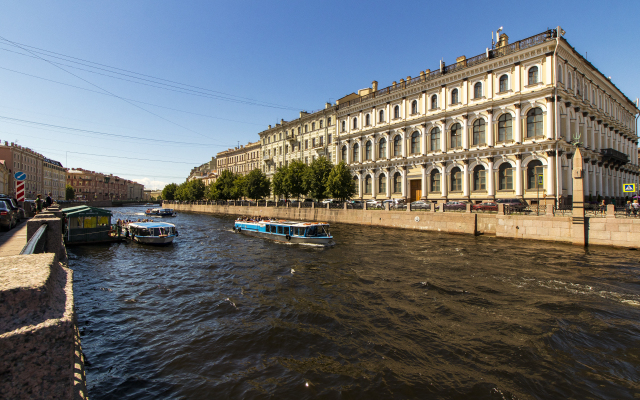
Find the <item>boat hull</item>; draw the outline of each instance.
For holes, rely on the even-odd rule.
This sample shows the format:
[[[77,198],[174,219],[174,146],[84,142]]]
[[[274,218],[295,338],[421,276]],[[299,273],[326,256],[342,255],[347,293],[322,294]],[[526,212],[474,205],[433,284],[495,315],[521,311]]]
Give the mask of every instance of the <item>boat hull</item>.
[[[175,237],[176,236],[163,236],[159,237],[149,236],[134,236],[133,239],[136,242],[144,244],[159,245],[166,245],[172,243]]]
[[[248,236],[258,237],[286,243],[301,244],[330,245],[334,244],[332,236],[315,236],[311,237],[307,236],[299,236],[293,235],[293,236],[281,234],[276,234],[269,232],[264,232],[252,229],[243,229],[243,227],[237,224],[233,226],[236,232],[244,234]]]

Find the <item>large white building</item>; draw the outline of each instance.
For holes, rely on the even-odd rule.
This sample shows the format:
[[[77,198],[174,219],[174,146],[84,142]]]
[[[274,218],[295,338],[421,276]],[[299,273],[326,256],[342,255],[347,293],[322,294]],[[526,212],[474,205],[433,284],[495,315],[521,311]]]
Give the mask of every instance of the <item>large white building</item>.
[[[535,202],[538,198],[563,202],[571,199],[573,141],[580,141],[585,151],[585,194],[594,197],[623,197],[622,183],[638,183],[638,151],[635,116],[640,110],[605,76],[583,57],[562,37],[563,31],[557,28],[531,37],[511,44],[503,33],[496,45],[474,58],[459,57],[453,65],[441,64],[439,69],[422,71],[414,78],[408,77],[379,90],[375,81],[369,92],[338,104],[335,109],[339,132],[333,136],[337,163],[343,159],[351,168],[358,185],[360,198],[392,198],[477,201],[498,198],[523,198]],[[279,142],[280,136],[271,134],[272,129],[261,134],[266,167],[282,162],[282,153],[263,139],[270,137]],[[537,185],[538,175],[543,175],[542,183]],[[290,131],[283,126],[279,130]]]

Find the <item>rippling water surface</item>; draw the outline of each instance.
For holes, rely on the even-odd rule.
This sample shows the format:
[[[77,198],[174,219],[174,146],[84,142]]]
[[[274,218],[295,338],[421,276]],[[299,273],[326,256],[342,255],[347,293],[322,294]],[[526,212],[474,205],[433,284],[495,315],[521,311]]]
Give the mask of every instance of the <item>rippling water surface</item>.
[[[332,229],[337,245],[327,248],[283,244],[232,233],[233,218],[182,213],[169,221],[180,227],[180,237],[168,248],[125,244],[69,248],[70,266],[74,271],[75,300],[86,360],[90,399],[305,399],[309,398],[380,399],[634,399],[640,391],[640,252],[600,248],[586,250],[566,245],[333,224]],[[115,218],[139,218],[143,208],[115,208]]]

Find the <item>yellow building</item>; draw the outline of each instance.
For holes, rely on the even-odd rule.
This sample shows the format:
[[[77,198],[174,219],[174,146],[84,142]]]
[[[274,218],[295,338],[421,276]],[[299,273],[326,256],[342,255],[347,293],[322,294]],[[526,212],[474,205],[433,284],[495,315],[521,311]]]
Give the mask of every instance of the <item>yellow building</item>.
[[[217,161],[217,173],[215,177],[209,177],[209,183],[213,178],[214,182],[218,174],[225,170],[238,174],[246,175],[252,170],[260,167],[261,162],[260,157],[260,142],[250,142],[246,145],[243,145],[218,153],[216,157]]]
[[[43,158],[43,187],[44,189],[42,194],[45,198],[48,193],[52,194],[52,199],[57,200],[65,200],[66,170],[60,162],[46,158]]]

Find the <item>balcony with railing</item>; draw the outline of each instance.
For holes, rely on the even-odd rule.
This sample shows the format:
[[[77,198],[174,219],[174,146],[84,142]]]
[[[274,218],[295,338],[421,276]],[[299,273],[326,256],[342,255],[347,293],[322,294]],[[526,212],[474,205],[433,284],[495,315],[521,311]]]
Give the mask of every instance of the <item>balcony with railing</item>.
[[[627,155],[617,150],[610,148],[605,149],[601,149],[602,161],[609,163],[615,163],[621,165],[628,164],[629,160]]]

